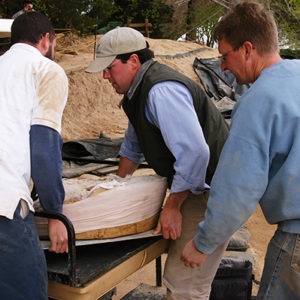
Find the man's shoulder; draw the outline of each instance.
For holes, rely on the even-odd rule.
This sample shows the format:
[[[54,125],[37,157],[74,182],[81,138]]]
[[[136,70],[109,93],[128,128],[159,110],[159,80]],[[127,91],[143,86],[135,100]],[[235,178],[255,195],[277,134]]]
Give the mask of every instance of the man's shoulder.
[[[150,66],[150,67],[147,75],[153,77],[154,82],[166,81],[170,80],[171,81],[179,81],[179,82],[183,80],[185,81],[189,81],[195,83],[194,81],[185,75],[165,64],[160,63],[156,61]]]
[[[46,73],[48,72],[60,74],[63,76],[66,76],[66,74],[63,68],[56,62],[46,57],[42,56],[40,56],[35,62],[36,65],[39,71],[43,73],[46,72]]]
[[[18,11],[12,16],[12,19],[14,19],[23,14],[24,12],[24,10],[22,9]]]
[[[149,69],[154,69],[152,70],[158,72],[163,71],[171,73],[179,73],[179,72],[167,65],[159,62],[158,61],[154,61],[151,65]]]
[[[65,75],[65,72],[63,68],[56,62],[52,60],[45,57],[46,61],[47,60],[46,64],[48,64],[50,68],[60,73],[64,73]]]

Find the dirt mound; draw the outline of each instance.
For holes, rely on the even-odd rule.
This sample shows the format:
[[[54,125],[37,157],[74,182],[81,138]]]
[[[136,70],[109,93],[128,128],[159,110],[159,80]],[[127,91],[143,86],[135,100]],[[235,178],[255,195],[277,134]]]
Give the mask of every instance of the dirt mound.
[[[66,51],[71,51],[78,52],[76,53],[77,55],[80,50],[80,52],[89,52],[93,51],[94,47],[94,43],[95,37],[93,36],[89,36],[81,37],[70,31],[65,33],[56,34],[56,52],[60,52],[64,53]]]

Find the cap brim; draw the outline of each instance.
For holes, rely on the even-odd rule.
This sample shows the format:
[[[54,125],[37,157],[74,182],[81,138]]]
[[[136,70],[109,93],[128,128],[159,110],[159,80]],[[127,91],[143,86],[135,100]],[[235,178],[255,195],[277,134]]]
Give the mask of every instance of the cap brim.
[[[85,71],[91,73],[100,72],[102,71],[111,64],[116,57],[117,56],[109,56],[107,57],[96,57],[94,61],[87,67]]]

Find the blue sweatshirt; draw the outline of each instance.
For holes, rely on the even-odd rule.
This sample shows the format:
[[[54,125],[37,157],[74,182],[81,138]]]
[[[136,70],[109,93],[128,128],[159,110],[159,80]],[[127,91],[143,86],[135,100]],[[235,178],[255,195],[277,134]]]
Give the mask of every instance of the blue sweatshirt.
[[[196,246],[201,252],[209,254],[220,244],[229,238],[252,214],[259,203],[267,220],[271,224],[277,224],[284,231],[294,233],[300,233],[300,60],[284,60],[262,71],[259,77],[247,92],[240,99],[234,108],[229,138],[225,144],[211,186],[211,191],[205,218],[197,227],[197,234],[194,239]]]

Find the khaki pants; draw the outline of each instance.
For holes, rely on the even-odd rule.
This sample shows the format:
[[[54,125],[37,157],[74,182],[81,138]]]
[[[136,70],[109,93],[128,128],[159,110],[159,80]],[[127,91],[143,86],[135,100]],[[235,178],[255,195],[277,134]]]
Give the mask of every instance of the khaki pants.
[[[186,267],[180,259],[180,256],[184,247],[196,234],[196,228],[198,223],[204,219],[206,206],[209,193],[208,192],[198,195],[190,194],[181,207],[182,217],[182,232],[180,238],[171,241],[165,266],[164,277],[164,283],[168,290],[167,299],[178,300],[189,300],[191,299],[208,300],[211,288],[211,284],[227,246],[228,241],[221,245],[211,254],[207,258],[202,267],[198,267],[194,268]]]

